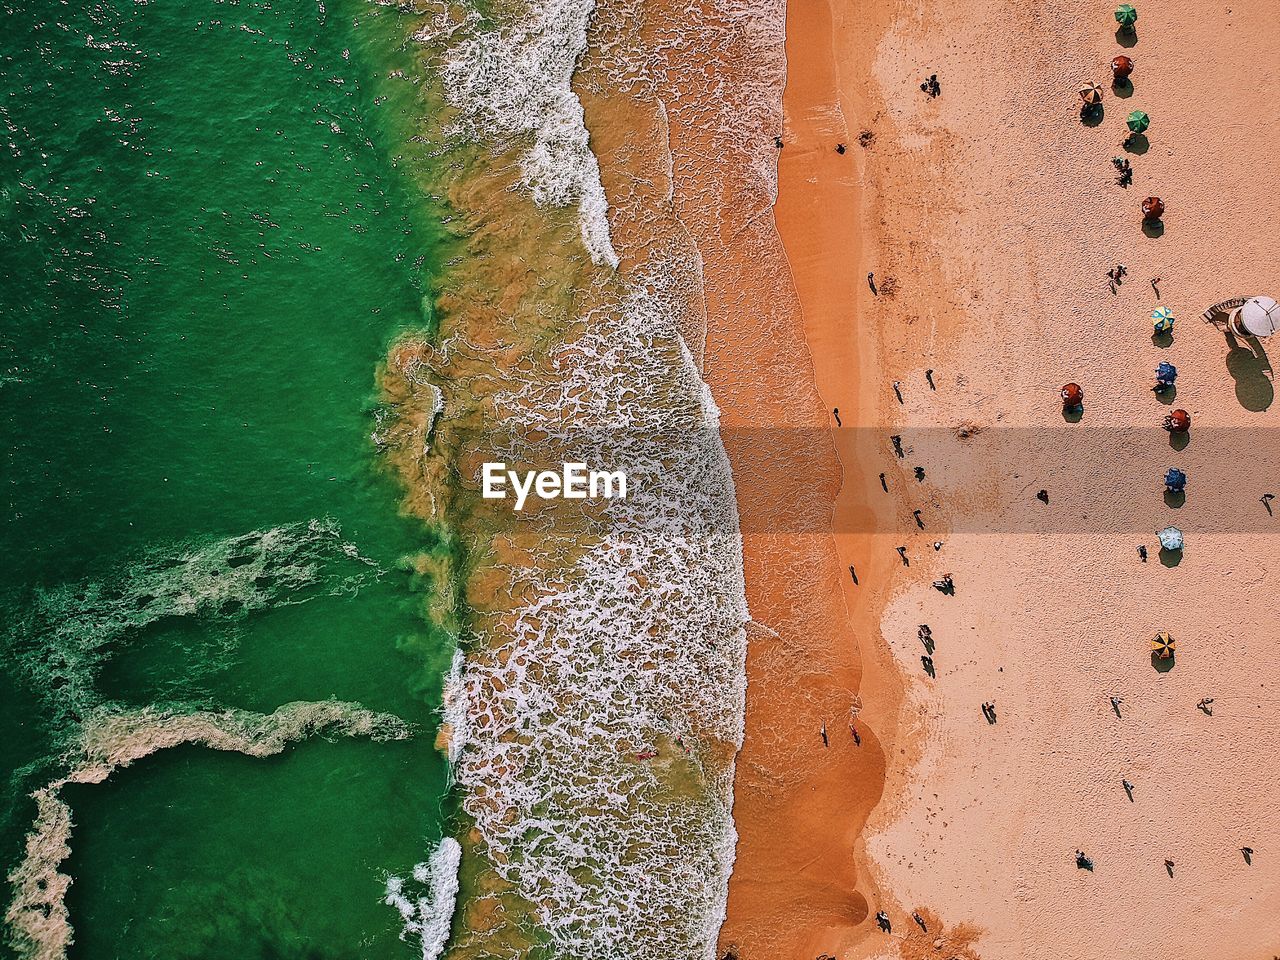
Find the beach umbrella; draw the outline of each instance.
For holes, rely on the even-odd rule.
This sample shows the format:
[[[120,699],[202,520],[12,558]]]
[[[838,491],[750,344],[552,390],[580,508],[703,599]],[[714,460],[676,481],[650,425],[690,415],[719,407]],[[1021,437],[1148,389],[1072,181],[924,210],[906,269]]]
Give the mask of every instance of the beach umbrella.
[[[1244,336],[1266,337],[1280,329],[1280,305],[1272,298],[1259,296],[1247,300],[1239,309],[1233,318],[1232,325],[1236,332]]]
[[[1171,309],[1165,306],[1161,306],[1152,311],[1151,318],[1153,322],[1155,333],[1171,332],[1173,328],[1175,318]]]
[[[1139,110],[1135,110],[1130,113],[1126,122],[1129,129],[1132,133],[1137,134],[1145,132],[1150,126],[1150,119],[1148,114]]]
[[[1123,27],[1129,28],[1133,26],[1138,18],[1138,13],[1134,6],[1130,4],[1120,4],[1115,11],[1115,20]]]
[[[1126,81],[1133,71],[1134,63],[1130,57],[1123,55],[1119,55],[1113,58],[1110,65],[1114,79],[1119,82]]]
[[[1177,377],[1177,369],[1173,364],[1163,360],[1156,368],[1155,373],[1157,380],[1166,383],[1172,383],[1176,381]]]
[[[1090,81],[1085,83],[1080,86],[1078,91],[1081,99],[1086,106],[1095,106],[1101,104],[1102,100],[1102,87],[1098,84]]]
[[[1073,382],[1064,385],[1060,390],[1060,394],[1064,407],[1069,409],[1078,407],[1082,405],[1084,397],[1082,388],[1077,384]]]
[[[1162,631],[1155,636],[1151,641],[1151,645],[1152,653],[1159,659],[1169,659],[1175,657],[1176,641],[1172,638],[1168,632]]]
[[[1172,432],[1186,432],[1191,427],[1191,419],[1189,414],[1184,409],[1176,409],[1165,417],[1164,422],[1164,428]]]
[[[1158,532],[1158,536],[1162,549],[1173,551],[1183,550],[1184,540],[1182,532],[1178,527],[1169,526]]]
[[[1144,219],[1150,221],[1159,220],[1163,215],[1165,211],[1165,206],[1164,202],[1161,198],[1152,196],[1146,198],[1142,201],[1141,208]]]
[[[1185,473],[1177,468],[1169,468],[1165,475],[1164,482],[1167,489],[1172,492],[1177,493],[1182,492],[1185,488],[1187,478]]]

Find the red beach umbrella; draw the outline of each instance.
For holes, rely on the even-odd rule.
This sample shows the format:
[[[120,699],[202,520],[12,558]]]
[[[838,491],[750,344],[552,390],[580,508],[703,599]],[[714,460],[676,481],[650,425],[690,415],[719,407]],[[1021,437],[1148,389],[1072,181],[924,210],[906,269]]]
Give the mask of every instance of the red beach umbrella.
[[[1165,211],[1165,205],[1163,200],[1158,197],[1151,196],[1143,200],[1141,206],[1144,220],[1151,221],[1157,220],[1161,218]]]
[[[1070,409],[1078,407],[1082,405],[1084,397],[1082,388],[1073,381],[1064,385],[1060,391],[1060,395],[1064,408]]]
[[[1122,82],[1128,79],[1133,70],[1134,64],[1132,59],[1125,55],[1118,55],[1112,59],[1110,64],[1114,80],[1118,82]]]
[[[1165,417],[1164,422],[1165,429],[1171,432],[1184,432],[1188,431],[1191,425],[1191,418],[1187,411],[1180,409],[1175,409]]]

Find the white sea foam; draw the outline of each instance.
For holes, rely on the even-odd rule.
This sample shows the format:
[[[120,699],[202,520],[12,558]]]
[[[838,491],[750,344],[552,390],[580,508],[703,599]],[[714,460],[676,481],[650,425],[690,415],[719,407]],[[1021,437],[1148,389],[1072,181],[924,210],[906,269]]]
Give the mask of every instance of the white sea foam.
[[[98,670],[123,642],[151,624],[175,617],[197,617],[212,621],[235,621],[260,608],[301,603],[318,596],[353,592],[377,572],[376,564],[343,538],[338,524],[331,519],[317,519],[221,539],[187,542],[148,551],[109,578],[38,589],[7,620],[0,648],[18,663],[21,674],[38,694],[46,698],[59,716],[83,716],[100,702],[94,685]],[[215,668],[220,662],[217,650],[191,657],[191,670]]]
[[[414,866],[413,881],[426,889],[423,896],[413,899],[405,891],[406,881],[398,876],[387,879],[385,902],[397,909],[405,923],[402,939],[412,936],[419,939],[423,960],[438,960],[448,942],[459,886],[458,872],[461,859],[461,847],[457,839],[446,837],[440,841],[428,861]]]
[[[470,139],[504,143],[531,141],[519,159],[524,181],[538,205],[567,206],[577,204],[582,240],[593,262],[616,268],[620,262],[611,242],[607,202],[596,157],[590,149],[582,104],[570,86],[573,74],[587,46],[587,30],[594,8],[594,0],[540,0],[528,3],[521,16],[488,19],[472,8],[450,48],[443,72],[446,98],[460,112],[454,129]],[[428,43],[440,37],[423,36]]]
[[[555,380],[498,398],[502,416],[554,436],[570,422],[578,449],[599,436],[600,456],[626,455],[632,494],[608,503],[587,553],[566,566],[550,539],[522,574],[531,580],[535,599],[517,613],[513,625],[480,638],[461,666],[469,733],[455,765],[465,811],[476,821],[488,860],[537,909],[537,922],[563,960],[603,956],[641,960],[712,958],[736,839],[731,820],[732,757],[741,743],[747,615],[737,514],[727,457],[715,428],[718,413],[677,330],[677,316],[658,276],[588,317],[588,332],[561,350]],[[661,747],[661,767],[648,762]]]

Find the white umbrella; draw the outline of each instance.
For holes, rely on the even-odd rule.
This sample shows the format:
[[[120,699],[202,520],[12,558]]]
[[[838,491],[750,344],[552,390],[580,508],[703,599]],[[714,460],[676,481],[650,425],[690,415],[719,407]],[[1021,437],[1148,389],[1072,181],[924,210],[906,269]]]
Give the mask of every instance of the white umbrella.
[[[1158,532],[1158,537],[1162,548],[1168,550],[1182,550],[1184,545],[1184,540],[1182,532],[1179,528],[1170,526]]]
[[[1245,335],[1260,337],[1270,336],[1280,329],[1280,305],[1273,298],[1260,296],[1249,299],[1238,310],[1234,318],[1234,326]]]

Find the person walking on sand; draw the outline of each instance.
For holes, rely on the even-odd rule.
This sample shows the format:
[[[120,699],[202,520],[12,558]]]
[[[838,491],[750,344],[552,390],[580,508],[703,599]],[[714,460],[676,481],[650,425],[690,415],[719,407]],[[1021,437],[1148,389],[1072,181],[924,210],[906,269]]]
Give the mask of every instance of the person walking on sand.
[[[842,423],[838,407],[833,407],[833,416],[835,420],[838,427],[842,427]]]
[[[850,723],[849,727],[851,734],[856,746],[861,746],[861,738],[854,724]]]
[[[921,517],[922,511],[916,508],[913,512],[913,517],[918,528],[919,529],[924,529],[924,524]]]
[[[878,296],[878,292],[875,283],[874,272],[869,272],[867,276],[867,281],[870,289],[873,294]]]
[[[859,585],[859,582],[854,565],[850,563],[849,570],[852,580],[855,585]]]
[[[829,742],[826,724],[824,719],[821,725],[820,732],[821,737],[824,747],[829,747]]]
[[[931,390],[936,390],[936,386],[933,379],[933,369],[927,369],[925,372],[925,377]]]
[[[1111,706],[1117,717],[1121,717],[1120,706],[1124,699],[1114,696],[1113,695],[1110,699]]]
[[[914,921],[924,932],[928,932],[928,929],[924,920],[918,911],[912,912],[912,918]]]
[[[910,563],[906,553],[906,546],[898,546],[896,549],[900,556],[904,565],[909,567]]]
[[[903,396],[901,392],[901,388],[900,381],[895,380],[891,386],[900,405],[904,403]]]
[[[890,438],[896,455],[900,460],[906,456],[902,445],[902,439],[901,435],[893,435]]]
[[[884,492],[888,492],[886,479],[886,475],[882,471],[879,476],[880,483]]]
[[[887,914],[883,911],[877,911],[875,916],[878,926],[882,931],[887,933],[891,931],[891,923]]]
[[[1134,802],[1134,785],[1126,779],[1122,779],[1122,786],[1126,793],[1130,802]]]

